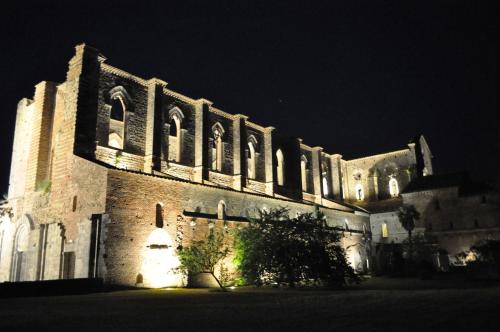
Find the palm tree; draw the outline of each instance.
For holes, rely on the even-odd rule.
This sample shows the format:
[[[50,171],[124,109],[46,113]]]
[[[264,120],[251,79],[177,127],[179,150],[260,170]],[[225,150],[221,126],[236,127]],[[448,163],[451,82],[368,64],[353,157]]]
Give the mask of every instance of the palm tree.
[[[403,228],[408,232],[409,254],[409,260],[413,259],[412,258],[412,231],[414,230],[416,221],[420,219],[420,214],[413,205],[404,205],[400,207],[398,214],[398,218]]]

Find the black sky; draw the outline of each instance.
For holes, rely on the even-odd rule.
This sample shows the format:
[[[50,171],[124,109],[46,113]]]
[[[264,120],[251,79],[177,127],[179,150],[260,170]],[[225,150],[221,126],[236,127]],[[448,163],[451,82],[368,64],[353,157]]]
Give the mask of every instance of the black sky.
[[[0,95],[2,114],[0,144],[0,191],[7,191],[16,106],[19,99],[32,96],[36,82],[44,80],[62,82],[75,45],[84,42],[97,48],[108,58],[107,63],[145,78],[158,77],[168,82],[170,88],[194,98],[205,97],[227,112],[246,114],[253,121],[302,138],[306,144],[323,146],[327,152],[341,154],[347,159],[403,148],[415,136],[421,133],[426,136],[435,156],[435,170],[441,173],[468,169],[477,179],[499,179],[500,125],[495,117],[499,110],[499,13],[493,1],[434,1],[413,2],[401,1],[379,1],[279,2],[207,1],[204,5],[186,1],[140,1],[128,5],[124,1],[92,3],[88,1],[2,3],[0,17],[1,50],[0,57]]]

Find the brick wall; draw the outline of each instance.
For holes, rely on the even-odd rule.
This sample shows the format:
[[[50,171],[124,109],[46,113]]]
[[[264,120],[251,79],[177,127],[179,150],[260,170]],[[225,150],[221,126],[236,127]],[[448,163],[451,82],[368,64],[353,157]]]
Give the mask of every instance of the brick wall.
[[[205,236],[208,229],[208,220],[201,218],[195,218],[196,225],[194,229],[189,225],[193,218],[184,216],[184,211],[202,213],[216,214],[218,205],[221,200],[225,202],[228,216],[257,216],[258,209],[284,206],[289,208],[292,216],[297,212],[314,211],[314,206],[283,200],[207,186],[117,170],[109,170],[106,210],[109,215],[110,222],[107,227],[106,258],[107,281],[112,282],[131,285],[135,283],[137,274],[142,273],[142,260],[145,256],[147,251],[146,243],[151,233],[156,229],[155,224],[156,203],[163,203],[164,219],[164,228],[173,240],[177,239],[177,234],[182,233],[182,243],[187,244],[194,238]],[[336,226],[343,226],[348,218],[352,230],[362,230],[368,221],[367,217],[329,209],[324,210],[330,224]],[[236,228],[242,222],[233,222],[229,225]],[[217,225],[222,227],[223,223],[221,220]],[[179,228],[179,220],[183,222]]]

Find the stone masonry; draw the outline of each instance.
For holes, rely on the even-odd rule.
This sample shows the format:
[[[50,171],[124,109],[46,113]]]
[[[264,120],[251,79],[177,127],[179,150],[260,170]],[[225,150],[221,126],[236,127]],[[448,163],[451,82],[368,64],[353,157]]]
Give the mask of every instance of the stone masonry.
[[[107,64],[100,51],[81,43],[70,61],[65,83],[43,82],[36,85],[33,100],[23,98],[18,105],[8,201],[3,205],[0,227],[0,282],[73,278],[103,278],[107,283],[153,287],[185,285],[185,278],[175,271],[177,246],[205,236],[210,228],[226,232],[231,243],[231,230],[245,226],[248,217],[256,216],[258,209],[288,207],[291,214],[322,210],[329,224],[342,230],[350,262],[358,271],[368,271],[370,266],[370,222],[368,210],[362,204],[396,197],[412,180],[432,173],[431,154],[423,136],[413,140],[403,150],[352,160],[344,160],[340,154],[326,152],[323,148],[307,146],[301,139],[288,136],[277,129],[252,123],[246,115],[226,113],[207,99],[193,99],[171,90],[166,82],[156,78],[144,79]],[[231,274],[235,272],[231,260],[223,262]]]

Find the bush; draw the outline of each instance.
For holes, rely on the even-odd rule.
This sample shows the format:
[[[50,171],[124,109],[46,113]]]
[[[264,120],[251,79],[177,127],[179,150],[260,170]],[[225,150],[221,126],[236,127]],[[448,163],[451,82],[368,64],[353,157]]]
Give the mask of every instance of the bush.
[[[460,264],[467,266],[467,273],[474,278],[498,278],[500,275],[500,241],[496,240],[481,240],[472,246],[469,250],[459,253],[455,257]]]
[[[309,213],[301,214],[294,218],[289,218],[289,212],[285,207],[268,211],[260,211],[260,217],[250,221],[249,226],[238,231],[236,235],[235,252],[235,262],[244,279],[249,283],[257,285],[269,284],[286,285],[293,287],[298,284],[319,284],[337,287],[343,286],[348,282],[359,282],[359,278],[347,261],[345,251],[340,245],[341,234],[334,228],[328,226],[323,216],[319,211],[315,214]]]
[[[215,275],[215,266],[229,254],[229,248],[225,247],[223,233],[217,233],[211,230],[206,239],[203,240],[193,241],[190,246],[185,248],[181,246],[178,248],[178,252],[180,263],[180,269],[185,273],[190,273],[194,274],[199,273],[210,273],[222,288],[225,281],[226,275],[225,267],[222,264],[221,269],[222,283]]]

